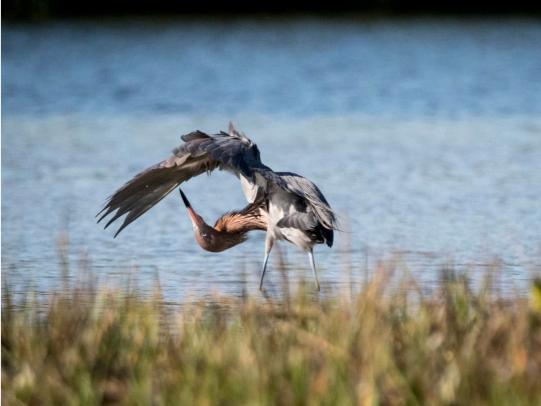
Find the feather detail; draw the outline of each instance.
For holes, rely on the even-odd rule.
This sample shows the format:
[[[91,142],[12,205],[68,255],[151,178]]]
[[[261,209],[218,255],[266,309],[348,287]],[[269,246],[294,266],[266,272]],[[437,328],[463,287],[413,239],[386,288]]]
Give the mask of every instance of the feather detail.
[[[267,231],[267,215],[264,209],[265,203],[261,199],[253,203],[251,203],[241,210],[237,211],[233,211],[226,213],[219,218],[214,225],[214,229],[220,232],[229,233],[246,233],[253,230],[258,230]]]
[[[260,161],[259,152],[256,145],[250,140],[235,130],[232,135],[222,132],[212,136],[200,131],[194,131],[181,137],[184,143],[173,150],[173,154],[163,161],[146,169],[138,174],[131,180],[118,189],[110,198],[97,216],[99,222],[112,215],[107,221],[105,228],[124,215],[126,216],[116,235],[160,201],[176,187],[193,177],[205,173],[209,173],[217,169],[225,169],[252,180],[254,168],[266,168]]]

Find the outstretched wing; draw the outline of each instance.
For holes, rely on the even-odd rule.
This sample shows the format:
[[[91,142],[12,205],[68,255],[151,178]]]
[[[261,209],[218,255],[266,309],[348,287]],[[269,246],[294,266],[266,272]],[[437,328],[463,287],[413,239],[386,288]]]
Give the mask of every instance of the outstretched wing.
[[[267,168],[261,163],[259,151],[256,145],[244,135],[237,132],[233,129],[229,134],[222,132],[213,136],[197,131],[182,136],[183,144],[173,150],[173,155],[165,160],[144,170],[116,191],[108,200],[104,207],[97,216],[100,216],[98,222],[113,214],[106,224],[105,228],[122,216],[126,215],[123,223],[116,233],[115,237],[127,226],[156,204],[181,183],[193,177],[206,172],[210,172],[217,168],[227,170],[254,182],[254,168]]]

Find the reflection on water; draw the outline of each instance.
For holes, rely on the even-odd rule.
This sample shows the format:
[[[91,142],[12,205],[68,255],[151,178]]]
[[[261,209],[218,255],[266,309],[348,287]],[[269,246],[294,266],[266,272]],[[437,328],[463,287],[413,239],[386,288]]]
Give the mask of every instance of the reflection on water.
[[[182,21],[57,24],[49,26],[4,26],[2,54],[2,266],[18,284],[30,280],[42,291],[59,285],[60,274],[55,242],[62,229],[68,232],[71,264],[74,269],[81,255],[88,255],[90,267],[103,283],[113,283],[136,271],[144,290],[158,276],[165,293],[173,300],[184,300],[189,295],[203,296],[215,290],[238,294],[246,278],[249,287],[255,287],[263,249],[263,234],[256,234],[245,244],[220,255],[202,252],[193,240],[190,223],[175,193],[117,237],[95,225],[94,216],[110,193],[139,170],[166,157],[181,135],[196,128],[209,131],[224,129],[231,118],[259,145],[263,161],[274,169],[298,172],[317,182],[341,217],[345,228],[332,251],[319,246],[316,255],[323,284],[338,286],[348,280],[347,263],[356,265],[351,279],[362,282],[366,268],[383,256],[398,255],[427,287],[438,279],[435,270],[449,262],[478,276],[495,257],[501,258],[507,288],[521,287],[541,265],[541,214],[541,81],[540,24],[516,19],[502,24],[495,21],[292,21],[280,21],[190,22]],[[225,211],[245,205],[237,180],[225,173],[190,181],[185,188],[194,206],[210,223]],[[288,246],[285,253],[291,281],[310,274],[306,257]],[[269,282],[280,282],[270,268]]]

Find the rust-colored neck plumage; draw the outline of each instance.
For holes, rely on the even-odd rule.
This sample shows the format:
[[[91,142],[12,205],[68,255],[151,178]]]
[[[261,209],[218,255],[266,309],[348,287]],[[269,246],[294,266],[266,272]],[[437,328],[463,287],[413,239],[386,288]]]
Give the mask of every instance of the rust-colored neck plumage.
[[[218,219],[212,228],[202,220],[199,224],[194,223],[195,238],[199,245],[204,249],[211,252],[220,252],[230,248],[243,242],[247,239],[247,232],[254,230],[259,230],[266,231],[267,227],[267,219],[265,210],[261,210],[262,206],[261,201],[250,204],[240,211],[234,211],[224,214]]]
[[[240,211],[234,211],[224,214],[218,219],[213,227],[209,226],[193,209],[184,192],[179,188],[180,195],[186,207],[192,223],[196,240],[201,247],[206,250],[212,252],[221,252],[245,241],[247,232],[254,230],[267,230],[267,214],[265,201],[262,199],[248,205]]]
[[[266,231],[267,227],[267,221],[266,212],[262,210],[262,202],[255,202],[248,205],[240,211],[232,211],[224,214],[215,222],[214,229],[220,232],[231,233],[245,233],[254,230],[259,230]]]

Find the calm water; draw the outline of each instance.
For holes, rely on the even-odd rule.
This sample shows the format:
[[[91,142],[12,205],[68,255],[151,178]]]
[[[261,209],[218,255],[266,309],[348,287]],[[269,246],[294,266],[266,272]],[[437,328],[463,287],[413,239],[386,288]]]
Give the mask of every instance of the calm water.
[[[362,282],[367,267],[382,258],[398,257],[427,288],[437,281],[437,268],[449,263],[477,277],[499,258],[504,288],[522,290],[533,273],[541,272],[541,22],[533,20],[402,20],[380,21],[351,20],[195,21],[80,22],[29,26],[3,25],[2,39],[2,270],[21,290],[29,283],[44,293],[61,285],[56,242],[62,232],[68,233],[70,266],[74,272],[84,256],[102,284],[117,284],[136,273],[141,290],[149,290],[157,277],[170,300],[178,301],[219,291],[236,294],[255,287],[263,251],[263,234],[256,234],[245,244],[222,254],[204,253],[193,240],[191,226],[175,192],[118,237],[96,225],[94,217],[109,194],[138,171],[166,157],[182,134],[197,128],[211,132],[225,129],[230,118],[259,145],[264,162],[274,169],[298,172],[318,183],[350,232],[340,233],[332,250],[319,246],[315,254],[324,288],[338,288],[350,280]],[[245,204],[236,178],[218,173],[190,181],[184,188],[195,207],[209,223],[222,213]],[[306,258],[291,246],[283,245],[291,281],[310,274]],[[273,263],[269,271],[269,287],[281,280]],[[347,272],[347,263],[353,263],[353,273]]]

